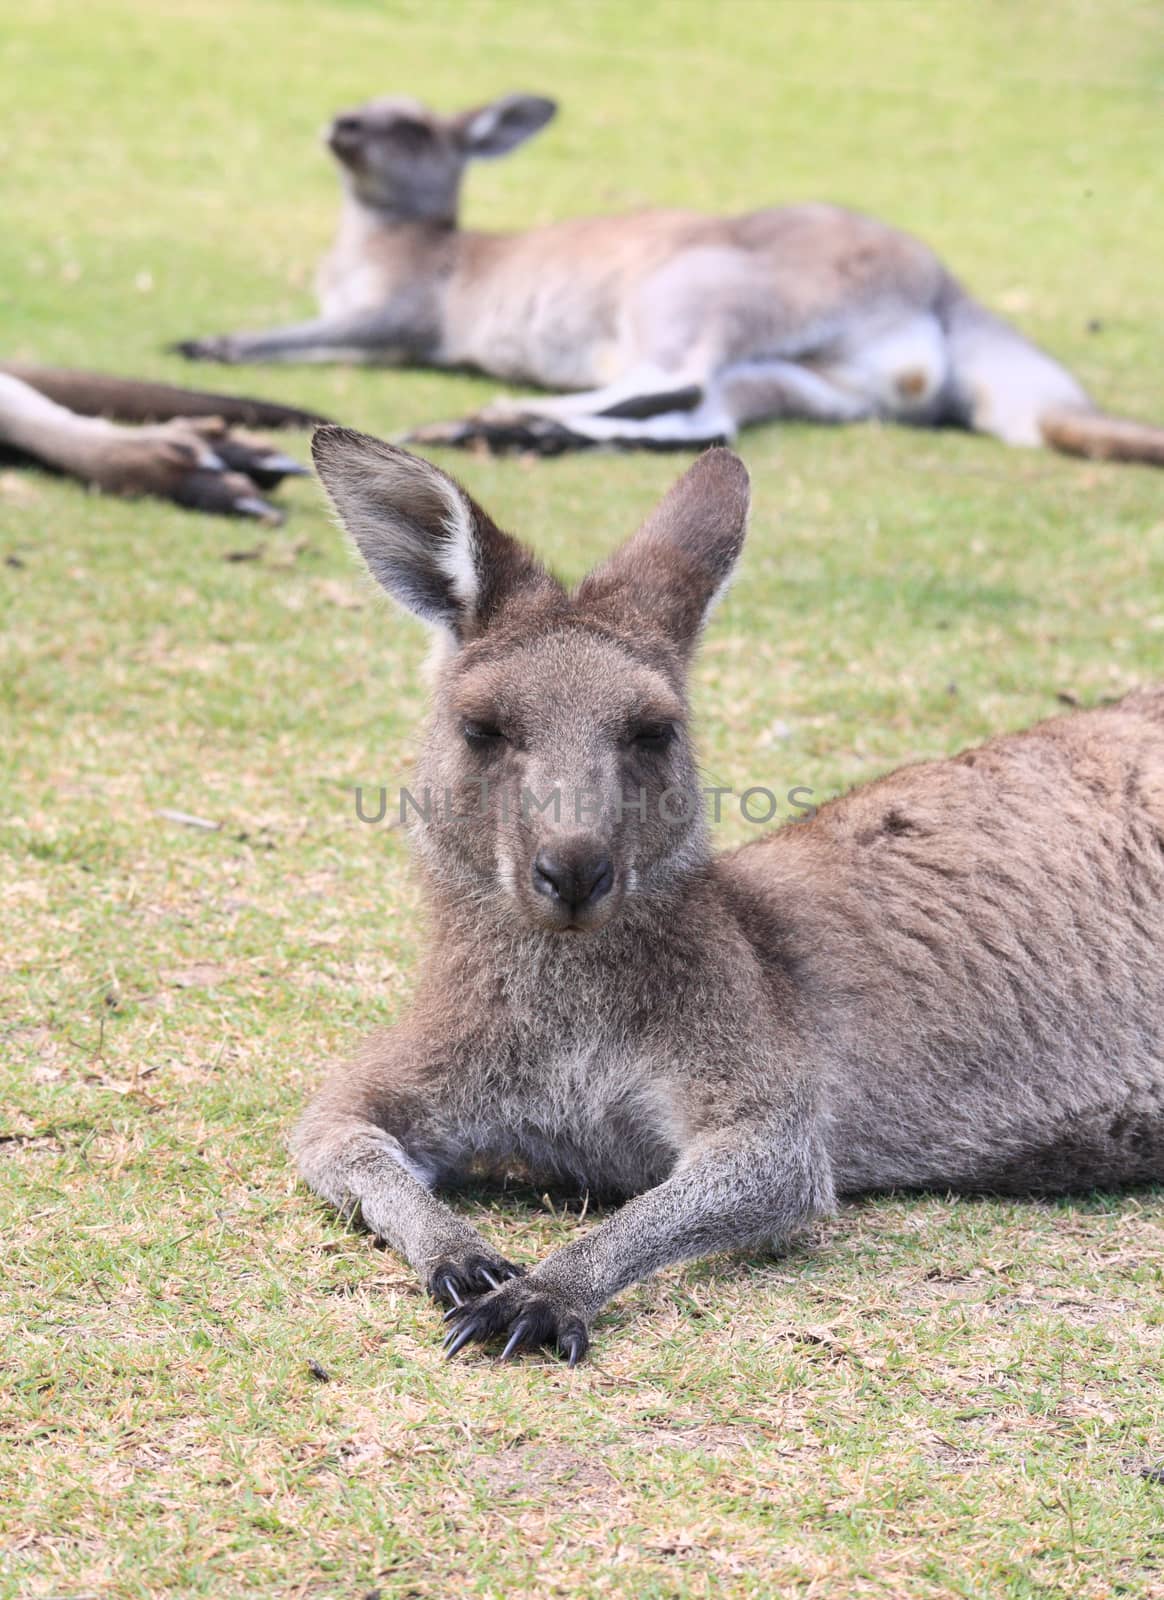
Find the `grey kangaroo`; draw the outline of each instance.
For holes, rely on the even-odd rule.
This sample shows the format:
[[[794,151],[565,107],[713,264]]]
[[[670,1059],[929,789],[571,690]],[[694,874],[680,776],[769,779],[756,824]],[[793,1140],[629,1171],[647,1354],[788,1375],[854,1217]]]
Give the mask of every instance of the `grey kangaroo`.
[[[497,1339],[505,1353],[548,1344],[576,1363],[597,1313],[614,1294],[667,1264],[734,1247],[774,1247],[840,1197],[897,1188],[1035,1194],[1164,1180],[1164,685],[882,779],[730,853],[711,853],[689,727],[686,674],[703,622],[729,579],[743,542],[749,485],[743,464],[725,449],[701,455],[632,538],[570,593],[433,464],[359,434],[329,427],[314,437],[316,467],[372,575],[441,640],[432,717],[416,780],[416,844],[431,917],[431,944],[412,1011],[330,1076],[292,1136],[300,1170],[312,1189],[405,1255],[431,1294],[450,1307],[447,1350]],[[622,1208],[527,1272],[503,1258],[433,1191],[471,1173],[513,1169],[629,1199]]]
[[[309,427],[324,420],[316,414],[267,402],[87,372],[0,363],[0,462],[37,465],[76,478],[99,490],[128,497],[157,496],[199,511],[279,522],[282,515],[266,497],[288,475],[303,475],[307,470],[287,455],[236,431],[240,424],[268,428]]]
[[[419,428],[410,437],[421,442],[557,451],[596,444],[655,447],[690,446],[730,438],[747,423],[787,417],[832,424],[875,418],[925,425],[955,424],[1025,447],[1046,444],[1070,453],[1164,464],[1164,429],[1102,415],[1067,370],[972,298],[924,243],[875,219],[826,204],[804,204],[726,217],[670,209],[576,219],[504,235],[465,230],[457,225],[460,184],[469,160],[506,154],[537,132],[556,112],[544,96],[514,95],[457,115],[442,118],[411,99],[380,98],[334,118],[327,139],[342,174],[344,197],[338,236],[318,275],[319,317],[301,325],[188,340],[177,347],[190,357],[223,361],[356,361],[478,370],[564,394],[499,402],[466,419]]]

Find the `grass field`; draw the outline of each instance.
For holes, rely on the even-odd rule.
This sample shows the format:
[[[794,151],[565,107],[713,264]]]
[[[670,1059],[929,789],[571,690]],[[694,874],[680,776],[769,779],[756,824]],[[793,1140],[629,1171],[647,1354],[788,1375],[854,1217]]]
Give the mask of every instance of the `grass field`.
[[[290,488],[291,520],[279,533],[94,497],[40,477],[0,473],[2,708],[0,836],[0,1597],[399,1597],[1053,1597],[1164,1596],[1163,1201],[1159,1194],[1035,1205],[897,1199],[847,1209],[782,1261],[723,1259],[672,1272],[622,1297],[599,1322],[592,1363],[441,1361],[436,1314],[399,1263],[341,1225],[295,1184],[282,1140],[326,1061],[405,1003],[419,951],[418,903],[399,832],[355,820],[352,787],[407,782],[422,707],[420,631],[371,598],[308,482]],[[885,0],[414,4],[0,0],[2,348],[12,355],[181,378],[167,340],[307,314],[312,270],[332,228],[336,189],[315,135],[327,112],[377,91],[407,90],[450,109],[519,86],[559,96],[563,117],[525,151],[471,176],[466,220],[495,227],[656,200],[729,208],[815,195],[853,202],[924,234],[975,289],[1064,357],[1114,409],[1164,420],[1160,175],[1164,42],[1157,5]],[[941,751],[1164,674],[1164,475],[1016,452],[964,435],[783,427],[744,438],[756,505],[740,583],[718,615],[696,676],[706,767],[719,782],[833,792],[904,760]],[[630,528],[679,468],[673,458],[453,463],[483,501],[574,578]],[[497,387],[460,376],[254,369],[244,386],[383,431],[457,413]],[[589,1222],[551,1199],[518,1191],[463,1200],[507,1254],[531,1262]],[[212,833],[165,820],[166,808],[221,823]]]

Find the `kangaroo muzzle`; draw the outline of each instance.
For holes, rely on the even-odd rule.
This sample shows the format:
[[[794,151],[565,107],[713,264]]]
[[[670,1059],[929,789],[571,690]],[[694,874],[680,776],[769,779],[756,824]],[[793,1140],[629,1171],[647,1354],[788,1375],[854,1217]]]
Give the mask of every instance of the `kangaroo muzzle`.
[[[559,931],[591,931],[605,924],[613,914],[621,897],[617,892],[618,876],[614,863],[603,845],[595,841],[562,841],[538,850],[531,865],[530,882],[533,891],[532,912],[542,926]]]

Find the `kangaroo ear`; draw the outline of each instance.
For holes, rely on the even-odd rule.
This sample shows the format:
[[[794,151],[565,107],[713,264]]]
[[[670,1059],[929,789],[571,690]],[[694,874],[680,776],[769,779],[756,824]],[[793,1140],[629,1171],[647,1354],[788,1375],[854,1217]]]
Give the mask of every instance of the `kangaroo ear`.
[[[506,154],[533,136],[553,118],[557,110],[556,102],[546,97],[520,94],[512,94],[465,113],[455,119],[463,150],[469,157],[490,158]]]
[[[336,426],[324,426],[313,434],[312,452],[316,468],[343,526],[352,538],[373,577],[401,604],[431,625],[448,630],[459,644],[480,633],[510,596],[520,589],[559,587],[525,547],[499,530],[487,514],[456,482],[426,460],[370,436]]]
[[[691,656],[708,614],[729,583],[744,540],[750,495],[748,474],[740,458],[727,449],[714,448],[701,455],[664,497],[635,534],[606,562],[586,578],[578,591],[578,602],[605,608],[629,609],[645,620],[663,628],[685,657]]]

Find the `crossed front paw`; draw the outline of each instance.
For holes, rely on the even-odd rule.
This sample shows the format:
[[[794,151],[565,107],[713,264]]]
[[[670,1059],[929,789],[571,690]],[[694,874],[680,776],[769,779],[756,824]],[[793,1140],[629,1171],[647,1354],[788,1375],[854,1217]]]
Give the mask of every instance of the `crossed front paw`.
[[[448,1252],[432,1264],[427,1275],[427,1290],[437,1301],[456,1310],[478,1297],[498,1288],[504,1282],[521,1276],[525,1269],[498,1255],[476,1249]]]
[[[502,1339],[506,1339],[500,1358],[508,1360],[520,1351],[549,1346],[562,1355],[573,1368],[588,1350],[589,1341],[585,1317],[562,1290],[533,1276],[521,1276],[504,1283],[486,1295],[446,1313],[449,1330],[444,1342],[446,1356],[451,1357],[472,1341],[483,1344]]]

